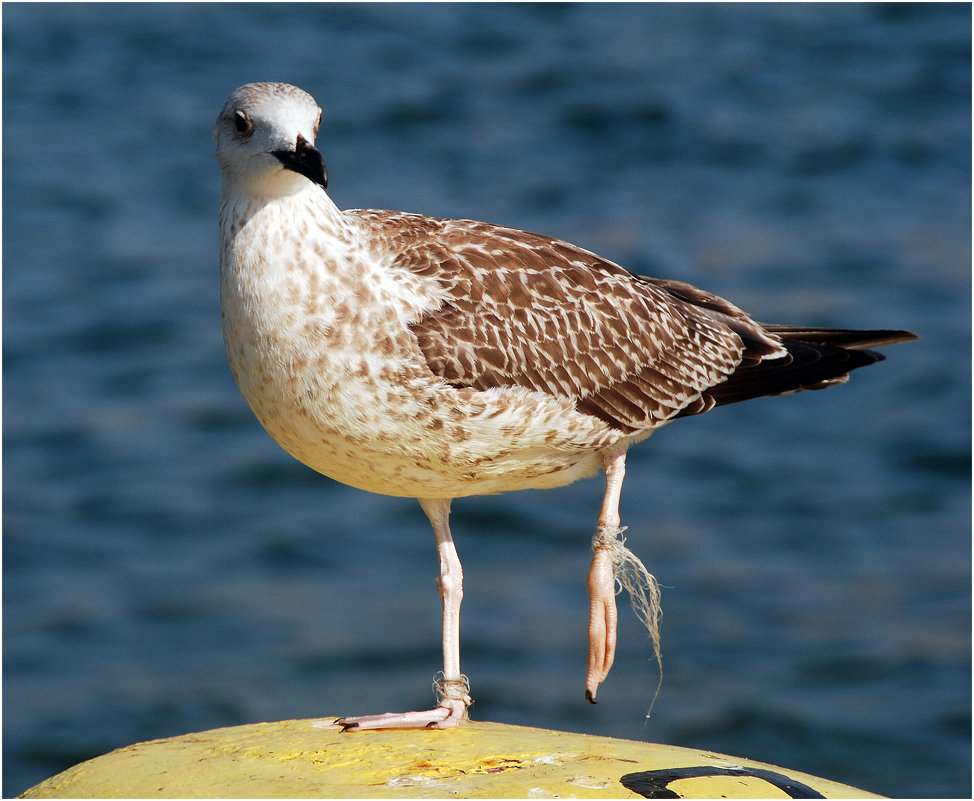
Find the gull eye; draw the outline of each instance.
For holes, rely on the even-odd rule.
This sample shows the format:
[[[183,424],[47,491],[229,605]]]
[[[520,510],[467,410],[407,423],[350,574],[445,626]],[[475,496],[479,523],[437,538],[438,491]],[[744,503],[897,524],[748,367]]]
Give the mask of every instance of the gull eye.
[[[246,113],[240,110],[234,111],[234,124],[237,132],[242,135],[249,135],[253,130],[254,126],[252,121]]]

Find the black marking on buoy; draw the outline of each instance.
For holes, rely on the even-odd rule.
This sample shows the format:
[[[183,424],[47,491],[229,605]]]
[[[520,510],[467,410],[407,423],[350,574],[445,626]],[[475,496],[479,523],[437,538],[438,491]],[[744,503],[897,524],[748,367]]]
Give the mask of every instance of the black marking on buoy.
[[[656,770],[624,774],[619,780],[626,788],[646,798],[682,798],[679,794],[667,787],[672,782],[682,779],[719,776],[754,777],[766,781],[795,799],[815,799],[826,798],[821,793],[806,785],[783,774],[768,770],[755,768],[724,768],[713,766],[700,766]]]

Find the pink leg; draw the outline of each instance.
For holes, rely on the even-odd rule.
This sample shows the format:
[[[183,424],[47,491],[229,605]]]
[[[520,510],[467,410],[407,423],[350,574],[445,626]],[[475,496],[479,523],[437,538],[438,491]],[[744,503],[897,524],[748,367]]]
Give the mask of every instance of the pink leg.
[[[599,684],[606,678],[613,664],[616,645],[618,616],[615,598],[615,582],[612,557],[608,549],[596,547],[587,580],[590,602],[588,667],[586,681],[586,699],[591,703],[596,703],[596,695]],[[619,504],[625,469],[625,450],[602,453],[602,460],[606,478],[606,490],[598,521],[599,529],[618,529],[620,525]]]
[[[442,678],[437,681],[439,700],[438,706],[431,710],[341,718],[337,720],[313,724],[322,727],[334,725],[341,726],[344,730],[359,729],[408,728],[448,728],[458,725],[466,716],[466,708],[472,704],[468,691],[467,678],[460,673],[459,652],[459,615],[462,598],[462,569],[448,524],[451,500],[447,499],[420,499],[420,503],[430,520],[436,537],[440,568],[437,585],[442,604],[442,627],[444,664]]]

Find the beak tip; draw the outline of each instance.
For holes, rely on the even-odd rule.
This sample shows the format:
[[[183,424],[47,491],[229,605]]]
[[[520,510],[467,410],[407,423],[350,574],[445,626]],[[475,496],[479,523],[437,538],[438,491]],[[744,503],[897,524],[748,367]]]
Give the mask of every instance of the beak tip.
[[[273,155],[282,163],[283,167],[302,175],[323,188],[327,188],[327,169],[323,158],[318,150],[299,133],[296,141],[294,150],[283,150],[273,151]]]

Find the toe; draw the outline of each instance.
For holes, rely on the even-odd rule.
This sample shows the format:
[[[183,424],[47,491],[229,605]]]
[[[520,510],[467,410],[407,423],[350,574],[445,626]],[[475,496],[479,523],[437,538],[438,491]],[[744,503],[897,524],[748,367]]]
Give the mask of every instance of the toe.
[[[593,556],[593,560],[588,576],[588,588],[590,600],[588,668],[586,682],[586,699],[594,704],[598,686],[607,676],[614,660],[617,626],[617,612],[615,600],[615,583],[611,555],[606,549],[598,549]]]

